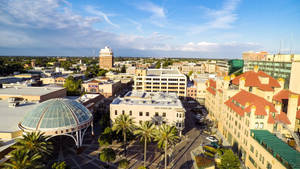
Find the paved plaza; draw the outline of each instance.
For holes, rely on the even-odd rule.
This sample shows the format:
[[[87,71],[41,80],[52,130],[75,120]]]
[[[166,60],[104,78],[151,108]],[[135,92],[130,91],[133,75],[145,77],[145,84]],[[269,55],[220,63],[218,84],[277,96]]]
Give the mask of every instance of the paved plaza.
[[[81,152],[77,153],[75,147],[70,145],[74,144],[73,140],[67,137],[63,138],[64,143],[67,142],[67,144],[62,144],[59,148],[57,156],[59,160],[66,161],[68,165],[75,169],[104,169],[105,163],[99,160],[99,155],[100,151],[98,141],[99,133],[96,126],[95,132],[96,130],[95,136],[91,136],[91,134],[87,132],[83,145]],[[195,149],[198,146],[209,142],[204,138],[208,135],[203,134],[199,126],[195,123],[195,119],[193,115],[189,109],[187,109],[186,116],[186,126],[183,137],[179,143],[169,149],[169,163],[168,168],[175,169],[188,169],[193,167],[193,162],[190,155],[191,150]],[[130,163],[129,168],[132,169],[137,169],[138,167],[143,165],[143,144],[137,141],[129,143],[127,150],[127,159]],[[157,169],[164,168],[164,155],[162,151],[158,149],[156,144],[151,143],[147,147],[147,167],[150,169]],[[114,162],[109,164],[109,168],[113,169],[117,167],[118,161],[124,158],[122,144],[114,142],[110,147],[116,151],[117,158]]]

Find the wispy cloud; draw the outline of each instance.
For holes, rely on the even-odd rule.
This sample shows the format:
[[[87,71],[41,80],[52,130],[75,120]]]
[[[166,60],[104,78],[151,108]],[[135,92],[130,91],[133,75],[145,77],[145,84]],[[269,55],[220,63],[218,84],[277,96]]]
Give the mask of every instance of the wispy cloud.
[[[166,12],[164,8],[153,3],[148,1],[149,2],[140,3],[142,4],[137,4],[136,7],[140,10],[146,11],[151,13],[153,17],[164,18],[166,17],[165,11]]]
[[[145,11],[151,14],[150,18],[149,16],[149,21],[153,24],[159,27],[164,27],[167,21],[167,18],[166,13],[167,13],[166,9],[161,6],[155,4],[149,1],[147,1],[147,2],[135,4],[136,8],[140,10]]]
[[[206,31],[210,29],[228,29],[233,27],[233,25],[238,18],[238,15],[236,14],[236,10],[240,1],[241,0],[229,0],[225,1],[221,9],[215,10],[217,9],[212,9],[205,7],[200,7],[204,12],[205,18],[209,20],[205,23],[201,25],[196,26],[191,28],[190,33],[194,34]]]
[[[121,27],[120,26],[116,24],[112,23],[112,21],[108,18],[108,14],[105,13],[99,10],[94,8],[95,7],[90,6],[86,6],[85,9],[85,10],[91,14],[95,14],[94,15],[102,17],[107,23],[117,28]]]
[[[142,28],[142,24],[132,19],[128,19],[130,18],[126,19],[131,23],[136,26],[136,28],[139,32],[143,32]]]

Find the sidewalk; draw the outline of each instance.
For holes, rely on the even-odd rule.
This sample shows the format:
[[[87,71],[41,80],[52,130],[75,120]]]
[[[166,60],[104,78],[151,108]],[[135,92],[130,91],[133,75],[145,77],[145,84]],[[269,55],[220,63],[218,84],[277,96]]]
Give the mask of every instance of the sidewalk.
[[[216,136],[221,139],[222,139],[223,143],[222,141],[223,146],[228,147],[226,146],[231,146],[224,136],[220,133],[218,129],[214,128],[212,129],[216,132]]]

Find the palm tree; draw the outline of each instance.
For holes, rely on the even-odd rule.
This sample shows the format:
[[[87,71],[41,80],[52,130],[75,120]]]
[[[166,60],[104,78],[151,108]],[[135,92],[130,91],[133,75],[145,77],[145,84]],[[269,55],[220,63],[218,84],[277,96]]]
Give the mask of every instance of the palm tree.
[[[134,128],[134,123],[133,119],[129,117],[129,116],[125,114],[122,114],[116,118],[114,123],[112,129],[118,133],[122,131],[123,139],[123,143],[125,156],[126,158],[126,133],[128,132],[132,132]]]
[[[24,137],[16,140],[16,144],[12,147],[15,148],[17,150],[28,150],[30,155],[35,154],[39,154],[43,157],[47,157],[46,156],[51,154],[53,149],[52,143],[46,140],[50,137],[46,136],[44,136],[44,134],[40,132],[30,132],[32,133],[27,133],[22,136]]]
[[[40,156],[42,155],[38,154],[29,155],[29,150],[14,150],[16,151],[12,151],[10,154],[9,162],[4,163],[3,166],[8,169],[34,169],[43,168],[44,166],[41,162],[37,161],[42,157]]]
[[[158,147],[160,148],[164,148],[165,160],[165,164],[164,162],[165,168],[166,169],[167,167],[167,154],[168,144],[170,145],[174,144],[178,141],[179,137],[177,133],[177,131],[176,127],[167,125],[166,124],[162,124],[156,131],[155,129],[155,141],[159,142],[158,143]]]
[[[144,141],[144,167],[146,167],[146,156],[147,146],[147,142],[150,142],[152,138],[156,137],[155,136],[154,133],[155,127],[152,122],[147,121],[139,124],[141,125],[139,126],[138,127],[134,132],[134,134],[139,136],[141,141]]]

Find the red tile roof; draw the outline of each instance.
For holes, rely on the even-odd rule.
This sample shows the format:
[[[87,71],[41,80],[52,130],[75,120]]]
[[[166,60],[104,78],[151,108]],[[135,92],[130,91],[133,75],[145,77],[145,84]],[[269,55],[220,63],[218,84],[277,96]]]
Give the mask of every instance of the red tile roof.
[[[290,120],[288,118],[286,113],[282,112],[281,113],[276,115],[275,120],[278,121],[279,121],[286,124],[291,124]]]
[[[274,124],[275,122],[275,120],[271,114],[269,114],[269,117],[267,122],[270,124]]]
[[[215,89],[214,91],[211,87],[208,87],[206,90],[211,93],[211,94],[216,95]]]
[[[285,99],[289,99],[289,95],[291,94],[295,94],[298,95],[298,106],[300,106],[300,95],[292,92],[291,91],[287,89],[284,89],[282,90],[275,95],[273,96],[273,100],[277,101],[282,103],[282,100]]]
[[[206,90],[211,93],[211,94],[216,95],[216,81],[212,80],[214,79],[209,79],[208,83],[209,81],[208,85],[207,83],[208,87]]]
[[[296,114],[296,118],[300,120],[300,110],[298,110]]]
[[[266,108],[264,107],[268,106],[270,108],[270,112],[277,112],[273,104],[263,98],[248,92],[244,90],[241,90],[240,92],[236,94],[224,103],[226,104],[226,105],[239,114],[239,115],[244,116],[245,112],[249,112],[251,111],[251,107],[254,106],[256,107],[255,114],[256,115],[267,115]],[[233,103],[233,100],[240,104],[245,108],[243,109],[239,106]],[[247,107],[246,104],[246,103],[248,103]]]
[[[273,96],[273,100],[277,101],[282,103],[282,99],[288,99],[291,92],[289,90],[285,89],[282,90],[275,95]]]
[[[87,83],[100,83],[100,81],[94,80],[90,81]]]
[[[216,81],[212,79],[209,79],[209,86],[212,86],[210,87],[216,88]]]
[[[273,87],[280,87],[280,85],[278,81],[269,75],[265,73],[262,71],[254,72],[256,71],[248,71],[238,76],[232,80],[232,83],[236,85],[239,85],[240,78],[245,78],[245,86],[248,87],[252,86],[253,87],[257,87],[262,90],[265,91],[274,91]],[[260,80],[259,81],[259,77],[265,77],[269,78],[269,83],[267,84],[262,84]]]

